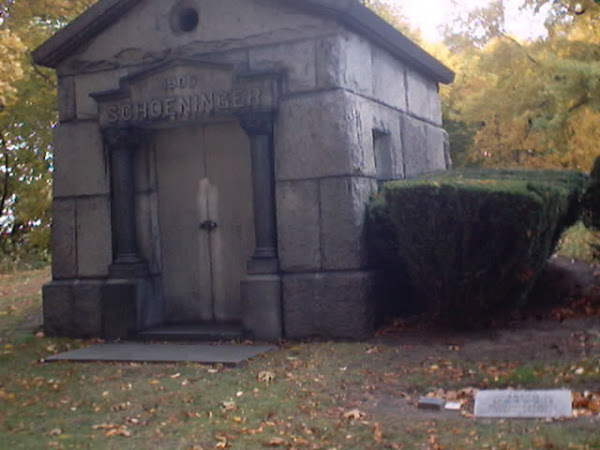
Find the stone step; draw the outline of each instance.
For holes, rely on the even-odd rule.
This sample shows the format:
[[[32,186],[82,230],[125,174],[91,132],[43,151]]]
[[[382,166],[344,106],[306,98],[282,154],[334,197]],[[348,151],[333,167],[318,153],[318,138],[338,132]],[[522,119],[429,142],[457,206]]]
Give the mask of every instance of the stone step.
[[[149,341],[223,341],[242,340],[245,336],[241,325],[237,324],[186,324],[184,325],[165,325],[142,331],[137,334],[138,339]]]

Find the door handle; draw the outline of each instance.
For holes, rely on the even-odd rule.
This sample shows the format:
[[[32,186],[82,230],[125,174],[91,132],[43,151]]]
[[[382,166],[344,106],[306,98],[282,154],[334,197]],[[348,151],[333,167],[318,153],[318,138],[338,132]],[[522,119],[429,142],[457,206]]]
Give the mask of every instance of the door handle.
[[[217,223],[211,220],[206,220],[200,224],[199,228],[204,230],[211,231],[216,228],[218,227]]]

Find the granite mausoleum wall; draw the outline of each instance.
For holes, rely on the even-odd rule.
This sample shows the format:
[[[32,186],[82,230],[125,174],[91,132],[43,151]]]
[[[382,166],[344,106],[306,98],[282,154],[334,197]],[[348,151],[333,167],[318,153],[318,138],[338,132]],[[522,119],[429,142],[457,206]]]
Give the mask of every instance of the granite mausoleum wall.
[[[140,2],[101,33],[58,64],[60,123],[56,130],[52,247],[53,253],[52,282],[44,287],[44,319],[47,333],[97,337],[107,334],[106,305],[102,305],[109,288],[122,282],[108,273],[114,257],[110,157],[102,138],[97,101],[89,94],[118,89],[120,80],[168,59],[185,58],[231,65],[235,72],[280,72],[282,76],[274,129],[274,154],[277,236],[283,333],[290,339],[318,335],[343,338],[368,337],[373,327],[372,295],[375,276],[367,260],[364,232],[365,205],[381,181],[447,168],[446,135],[443,129],[437,83],[368,38],[361,35],[328,16],[310,14],[281,2],[262,0],[197,0],[201,13],[197,32],[173,32],[171,12],[174,2],[153,0]],[[161,322],[161,238],[157,207],[156,158],[149,143],[134,155],[137,246],[150,271],[147,281],[136,284],[134,308],[112,313],[130,315],[138,330]],[[259,323],[261,310],[248,313]]]

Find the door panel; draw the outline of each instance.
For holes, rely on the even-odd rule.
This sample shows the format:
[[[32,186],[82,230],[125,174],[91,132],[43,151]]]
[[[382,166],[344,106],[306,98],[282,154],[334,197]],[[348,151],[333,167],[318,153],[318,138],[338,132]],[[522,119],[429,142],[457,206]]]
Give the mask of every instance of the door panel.
[[[211,125],[205,129],[205,143],[207,151],[206,165],[213,186],[217,188],[215,206],[218,226],[211,235],[211,259],[213,270],[214,313],[217,320],[223,322],[241,320],[240,282],[246,273],[246,265],[254,249],[254,223],[252,194],[251,165],[249,143],[247,136],[237,123]]]
[[[162,257],[162,274],[167,320],[172,323],[193,322],[232,322],[241,320],[240,282],[246,273],[246,264],[254,248],[254,236],[249,143],[245,134],[236,122],[193,127],[163,130],[157,133],[156,146]],[[200,224],[208,220],[215,222],[218,227],[201,229]]]

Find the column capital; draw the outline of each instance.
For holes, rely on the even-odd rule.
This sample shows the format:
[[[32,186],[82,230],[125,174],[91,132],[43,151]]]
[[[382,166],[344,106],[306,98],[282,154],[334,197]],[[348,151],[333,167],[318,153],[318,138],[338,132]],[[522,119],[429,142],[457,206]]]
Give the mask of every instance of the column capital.
[[[274,113],[271,111],[267,112],[250,112],[240,113],[238,116],[241,126],[249,135],[264,134],[272,135],[274,126]]]
[[[132,127],[109,127],[102,129],[102,135],[103,141],[111,151],[123,149],[132,150],[136,149],[139,145],[143,136],[139,129]]]

